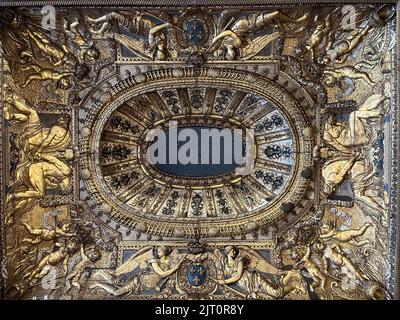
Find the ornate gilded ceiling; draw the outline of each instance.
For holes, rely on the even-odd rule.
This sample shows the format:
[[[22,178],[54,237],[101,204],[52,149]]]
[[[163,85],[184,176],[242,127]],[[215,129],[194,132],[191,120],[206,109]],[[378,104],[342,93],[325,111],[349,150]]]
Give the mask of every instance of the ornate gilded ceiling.
[[[398,227],[397,168],[398,137],[397,74],[397,5],[344,3],[291,5],[266,5],[257,0],[239,6],[225,1],[187,6],[179,1],[173,6],[157,2],[157,9],[134,0],[112,7],[95,0],[89,3],[71,1],[71,7],[54,1],[43,8],[27,1],[22,8],[13,3],[1,4],[1,112],[2,297],[9,299],[262,299],[396,299],[396,275],[398,263],[396,237]]]

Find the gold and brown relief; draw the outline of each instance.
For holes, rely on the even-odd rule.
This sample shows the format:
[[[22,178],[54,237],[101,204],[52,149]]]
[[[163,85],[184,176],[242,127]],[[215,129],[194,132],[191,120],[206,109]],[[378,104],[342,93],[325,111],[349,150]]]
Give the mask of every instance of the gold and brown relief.
[[[184,6],[180,5],[140,6],[133,0],[131,6],[107,7],[98,2],[94,7],[77,2],[67,7],[54,1],[43,8],[32,2],[0,4],[1,112],[1,296],[7,299],[287,299],[396,299],[396,275],[398,264],[396,237],[398,231],[397,164],[398,145],[397,4],[353,3],[290,5],[231,4]],[[234,154],[234,163],[223,162]],[[239,146],[241,161],[235,162]]]

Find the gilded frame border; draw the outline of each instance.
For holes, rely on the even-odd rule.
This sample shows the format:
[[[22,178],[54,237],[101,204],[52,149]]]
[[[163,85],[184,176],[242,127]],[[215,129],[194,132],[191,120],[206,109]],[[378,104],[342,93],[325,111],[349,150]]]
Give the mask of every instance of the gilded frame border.
[[[341,4],[375,4],[389,3],[396,4],[396,47],[394,61],[395,68],[392,72],[395,85],[394,96],[392,104],[392,111],[397,116],[392,119],[393,123],[391,135],[392,140],[391,151],[391,163],[392,163],[390,175],[391,186],[390,195],[390,209],[391,217],[389,245],[389,261],[388,286],[389,290],[393,295],[394,299],[400,299],[399,276],[400,278],[400,239],[397,232],[400,228],[400,216],[399,212],[400,200],[398,183],[400,167],[399,154],[400,143],[399,138],[400,123],[399,118],[399,104],[400,86],[399,82],[400,74],[400,48],[399,43],[400,19],[398,18],[400,14],[400,1],[394,0],[321,0],[303,0],[302,5],[313,4],[319,5],[340,3]],[[36,0],[26,1],[10,0],[0,3],[0,7],[33,6],[42,6],[51,4],[57,6],[95,6],[100,7],[107,6],[111,7],[136,6],[151,8],[162,6],[212,6],[216,7],[227,6],[243,6],[243,0],[220,0],[218,5],[212,0],[152,0],[152,6],[145,0],[117,0],[119,5],[115,5],[115,1],[109,0]],[[4,243],[4,201],[6,189],[4,184],[5,168],[2,159],[4,152],[4,147],[2,137],[5,121],[3,115],[3,108],[2,99],[0,99],[0,146],[1,150],[0,157],[0,168],[1,172],[0,179],[0,255],[0,298],[4,298],[4,280],[3,275],[5,271],[4,264],[5,250]],[[260,6],[291,5],[298,5],[298,2],[293,0],[247,0],[245,5]],[[0,41],[0,59],[1,63],[0,76],[0,92],[2,97],[3,80],[2,45]]]

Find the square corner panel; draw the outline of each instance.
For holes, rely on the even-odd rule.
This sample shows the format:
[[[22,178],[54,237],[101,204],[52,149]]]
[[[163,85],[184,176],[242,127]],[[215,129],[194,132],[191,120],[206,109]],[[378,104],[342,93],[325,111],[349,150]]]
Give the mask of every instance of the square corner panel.
[[[113,6],[106,0],[0,2],[0,60],[0,109],[1,295],[3,299],[259,299],[321,299],[398,299],[398,154],[399,150],[398,75],[398,3],[327,1],[260,1],[218,1],[116,0]]]

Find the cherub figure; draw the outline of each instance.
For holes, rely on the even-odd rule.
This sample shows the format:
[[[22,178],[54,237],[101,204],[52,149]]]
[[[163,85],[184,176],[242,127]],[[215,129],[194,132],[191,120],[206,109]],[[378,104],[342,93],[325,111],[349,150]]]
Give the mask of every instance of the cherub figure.
[[[34,244],[38,244],[42,242],[43,241],[51,241],[61,237],[71,237],[75,236],[75,233],[71,233],[70,230],[70,224],[68,223],[63,223],[61,227],[56,227],[56,228],[52,230],[44,228],[34,228],[30,225],[26,223],[22,223],[30,234],[36,236],[34,240],[26,238],[21,241],[24,242]]]
[[[54,245],[54,249],[49,253],[43,257],[35,269],[29,274],[27,282],[30,283],[34,279],[39,279],[43,277],[48,274],[50,266],[56,266],[63,262],[63,269],[66,276],[68,269],[68,264],[70,256],[75,252],[76,248],[76,243],[73,241],[66,244],[62,244],[57,241]]]
[[[75,74],[72,72],[63,72],[48,68],[44,68],[38,65],[33,64],[29,66],[20,68],[24,71],[33,71],[22,85],[22,87],[28,86],[32,81],[37,80],[49,80],[56,81],[57,88],[63,89],[67,89],[71,87],[71,77]]]
[[[235,284],[243,290],[250,296],[254,298],[261,298],[265,299],[278,298],[282,298],[289,293],[295,290],[304,294],[306,290],[303,280],[298,276],[298,272],[294,270],[291,272],[282,272],[278,269],[270,264],[259,254],[254,250],[243,246],[239,247],[229,246],[225,248],[226,256],[227,256],[224,265],[224,269],[225,279],[216,279],[217,283],[221,285],[226,285]],[[274,275],[280,275],[280,283],[276,284],[261,275],[260,272],[268,273]],[[222,255],[217,249],[215,255],[220,257],[219,260],[223,259]],[[295,281],[290,281],[295,278]]]
[[[67,275],[66,280],[66,288],[67,288],[66,292],[69,292],[73,286],[77,288],[79,293],[81,287],[80,282],[83,274],[85,270],[91,266],[97,261],[101,258],[100,252],[94,248],[85,253],[85,249],[83,245],[81,245],[80,252],[81,259],[75,266],[72,272]]]
[[[96,30],[92,27],[91,32],[94,34],[103,35],[108,32],[110,32],[111,27],[115,25],[127,31],[138,34],[138,35],[147,36],[147,43],[142,42],[126,35],[115,33],[110,35],[112,37],[130,50],[144,58],[148,58],[156,60],[166,60],[168,56],[167,41],[164,30],[173,26],[168,22],[158,25],[142,13],[137,11],[135,13],[122,11],[118,12],[112,12],[96,19],[95,18],[87,17],[87,21],[95,26],[100,25],[100,29]]]
[[[70,117],[67,115],[60,115],[55,124],[50,128],[43,128],[38,112],[21,96],[13,93],[5,94],[4,105],[4,109],[5,119],[9,121],[16,121],[24,125],[25,132],[17,139],[18,146],[26,153],[33,151],[36,152],[52,153],[65,150],[70,144],[71,137],[69,129]]]
[[[36,144],[31,146],[36,148],[36,154],[47,153],[53,153],[65,150],[69,146],[71,137],[69,126],[71,120],[69,115],[65,114],[66,115],[60,115],[55,123],[51,127],[50,129],[45,128],[43,129],[44,135],[44,139],[36,141]]]
[[[325,242],[333,240],[340,242],[348,242],[353,245],[358,246],[362,246],[367,244],[371,244],[369,240],[358,240],[357,238],[361,236],[365,233],[368,228],[372,226],[371,223],[366,223],[358,229],[353,229],[341,231],[336,229],[333,223],[325,222],[320,229],[321,233],[319,236],[320,239]]]
[[[315,244],[317,249],[322,253],[322,260],[324,268],[324,272],[329,275],[329,269],[331,265],[341,269],[341,271],[346,273],[346,275],[358,280],[362,282],[366,280],[369,281],[370,279],[354,265],[352,261],[346,256],[341,247],[337,244],[326,245],[321,242],[316,242]]]
[[[99,287],[115,296],[120,296],[156,288],[156,290],[161,291],[163,286],[180,267],[186,256],[181,257],[177,251],[170,252],[168,247],[162,246],[157,248],[150,247],[146,247],[140,250],[136,253],[123,264],[116,269],[114,273],[107,273],[103,271],[96,272],[94,276],[103,278],[106,282],[96,282],[90,286],[92,288]],[[139,267],[142,271],[134,275],[126,282],[121,285],[114,285],[115,278],[131,272]]]
[[[368,66],[370,69],[372,66],[365,62],[361,62],[353,66],[345,66],[334,68],[327,68],[323,71],[325,76],[323,82],[329,87],[333,86],[340,80],[345,77],[351,79],[361,79],[373,86],[375,83],[371,78],[368,73],[359,70],[359,68],[363,66]]]
[[[385,206],[384,197],[381,196],[382,192],[374,184],[374,167],[371,160],[367,157],[363,156],[363,148],[373,141],[373,136],[368,125],[369,120],[380,116],[385,112],[378,106],[388,98],[380,94],[374,94],[367,98],[363,104],[357,110],[350,113],[348,122],[335,122],[333,118],[329,118],[325,126],[324,135],[324,139],[326,143],[340,153],[340,156],[330,160],[325,163],[322,169],[322,176],[324,180],[324,192],[328,194],[332,193],[336,187],[342,182],[347,174],[350,173],[356,199],[362,202],[381,213],[385,213]],[[385,219],[384,214],[382,219]]]

